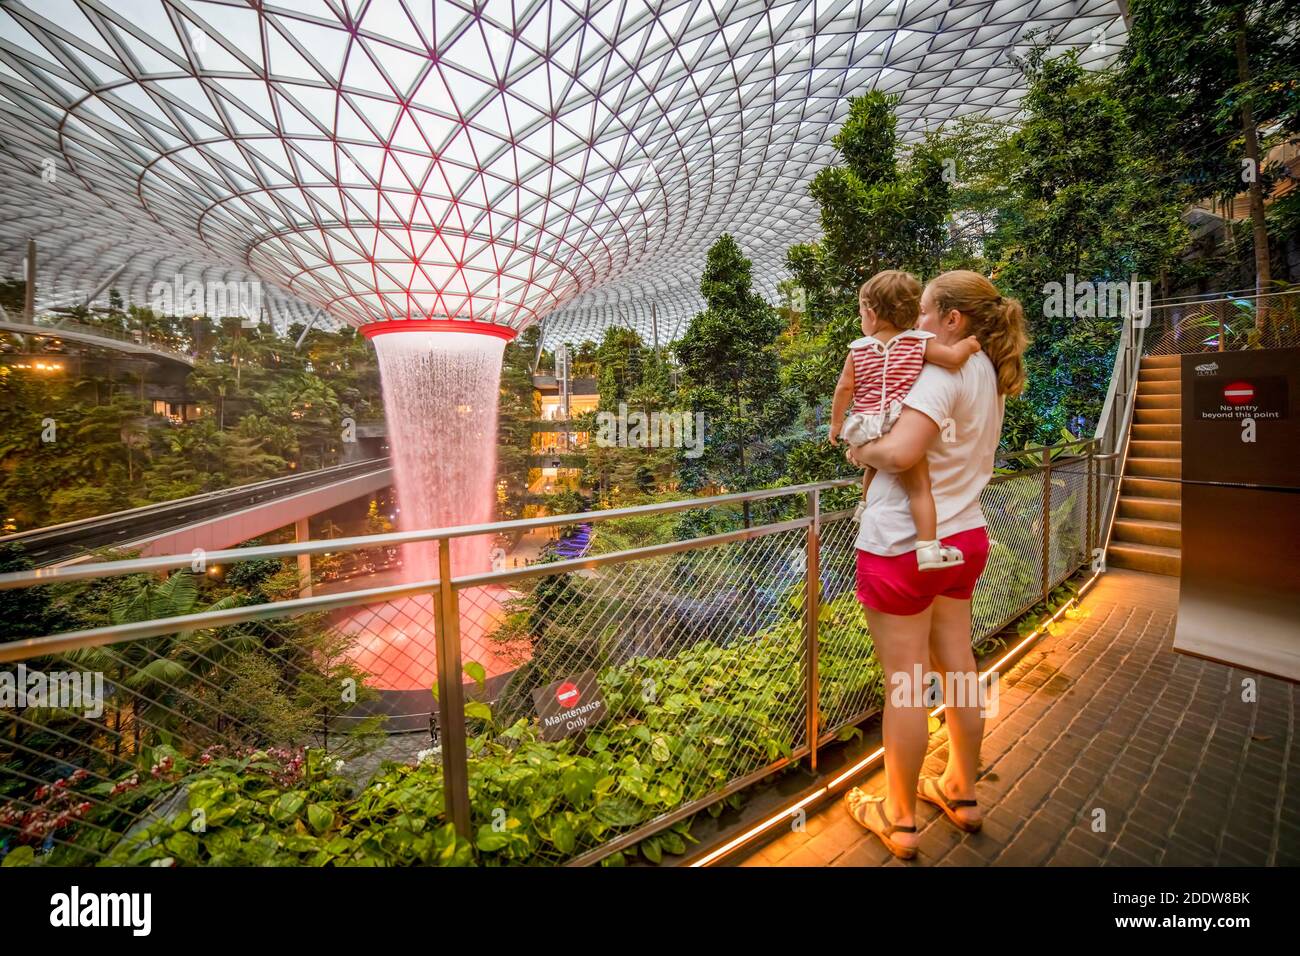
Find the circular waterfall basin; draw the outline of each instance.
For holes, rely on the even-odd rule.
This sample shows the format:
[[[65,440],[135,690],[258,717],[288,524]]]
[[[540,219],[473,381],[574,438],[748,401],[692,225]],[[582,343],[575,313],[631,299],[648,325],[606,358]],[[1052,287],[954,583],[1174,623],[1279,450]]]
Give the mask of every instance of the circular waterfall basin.
[[[351,609],[335,621],[337,628],[355,638],[348,659],[373,676],[366,684],[380,690],[410,691],[430,690],[437,680],[436,611],[434,595],[425,594]],[[488,679],[514,671],[530,655],[516,647],[503,645],[491,639],[505,617],[505,603],[518,595],[502,586],[467,588],[460,597],[459,632],[462,664],[473,661],[483,665]]]

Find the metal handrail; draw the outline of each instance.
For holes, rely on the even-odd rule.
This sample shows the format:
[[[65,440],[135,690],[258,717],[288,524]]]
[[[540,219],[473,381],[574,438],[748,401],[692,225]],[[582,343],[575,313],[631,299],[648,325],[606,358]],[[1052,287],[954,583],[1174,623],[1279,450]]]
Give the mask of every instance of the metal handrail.
[[[1149,311],[1131,312],[1124,317],[1110,381],[1094,437],[1096,441],[1093,458],[1098,464],[1097,482],[1100,525],[1106,531],[1096,546],[1103,552],[1109,545],[1111,529],[1117,509],[1132,423],[1142,345],[1146,328],[1150,323]],[[1100,487],[1103,476],[1107,483],[1105,495],[1101,498]],[[1104,476],[1101,472],[1102,462],[1109,465]]]
[[[859,485],[860,479],[848,478],[828,481],[592,511],[476,524],[326,539],[305,540],[273,545],[174,554],[0,573],[0,590],[139,573],[153,573],[191,566],[200,558],[207,564],[283,558],[432,542],[461,537],[529,531],[586,522],[599,522],[628,517],[670,513],[704,507],[719,507]],[[998,454],[1005,458],[1035,455],[1090,444],[1096,439],[1078,439],[1050,446],[1043,446]],[[1038,466],[1008,474],[992,475],[989,485],[1039,471]],[[20,537],[0,538],[0,543]],[[290,479],[273,479],[271,483]]]
[[[1155,300],[1151,304],[1151,309],[1158,309],[1189,305],[1200,305],[1288,295],[1300,294],[1300,288],[1259,293],[1252,290],[1244,290],[1240,293],[1226,292],[1214,292]]]

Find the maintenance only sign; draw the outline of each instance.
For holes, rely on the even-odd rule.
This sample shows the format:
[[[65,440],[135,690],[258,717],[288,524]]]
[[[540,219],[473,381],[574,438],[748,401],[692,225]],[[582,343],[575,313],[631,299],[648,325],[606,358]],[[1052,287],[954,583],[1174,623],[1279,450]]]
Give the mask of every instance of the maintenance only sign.
[[[542,739],[549,741],[561,739],[585,731],[607,715],[607,707],[601,696],[595,672],[588,670],[573,677],[563,678],[533,692],[534,703],[539,719]]]

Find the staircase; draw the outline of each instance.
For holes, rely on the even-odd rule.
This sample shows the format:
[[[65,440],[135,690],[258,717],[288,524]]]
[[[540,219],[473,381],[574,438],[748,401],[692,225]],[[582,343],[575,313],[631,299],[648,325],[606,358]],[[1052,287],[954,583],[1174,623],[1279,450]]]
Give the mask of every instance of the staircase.
[[[1107,560],[1110,565],[1178,577],[1180,573],[1181,530],[1181,468],[1181,355],[1143,357],[1140,365],[1129,448]]]

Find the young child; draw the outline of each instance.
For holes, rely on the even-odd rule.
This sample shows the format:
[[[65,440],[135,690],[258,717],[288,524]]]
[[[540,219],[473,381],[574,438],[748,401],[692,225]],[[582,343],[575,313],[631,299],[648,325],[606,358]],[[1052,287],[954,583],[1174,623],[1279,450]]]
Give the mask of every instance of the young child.
[[[890,270],[879,273],[862,286],[859,295],[859,310],[864,336],[852,342],[832,400],[830,439],[833,446],[841,436],[856,448],[889,432],[902,409],[902,402],[920,374],[925,361],[954,370],[981,349],[974,335],[950,346],[937,343],[933,334],[915,329],[922,289],[918,280],[904,271]],[[937,538],[937,518],[927,461],[924,455],[915,466],[897,476],[908,498],[917,533],[918,569],[927,570],[951,567],[965,563],[960,549],[940,544]],[[876,471],[868,467],[864,473],[862,497],[853,519],[860,520],[866,504],[867,491]],[[854,413],[844,419],[850,403]]]

